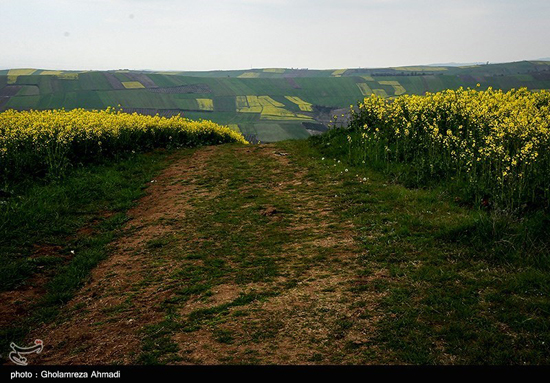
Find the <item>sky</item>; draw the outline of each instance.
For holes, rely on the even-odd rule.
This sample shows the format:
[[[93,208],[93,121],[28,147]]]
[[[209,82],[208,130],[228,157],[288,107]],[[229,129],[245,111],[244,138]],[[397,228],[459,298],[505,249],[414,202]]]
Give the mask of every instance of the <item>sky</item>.
[[[275,67],[321,69],[384,67],[406,65],[459,62],[506,62],[550,57],[550,0],[212,0],[0,0],[0,68],[23,68],[97,70],[115,69],[196,70],[271,68]]]

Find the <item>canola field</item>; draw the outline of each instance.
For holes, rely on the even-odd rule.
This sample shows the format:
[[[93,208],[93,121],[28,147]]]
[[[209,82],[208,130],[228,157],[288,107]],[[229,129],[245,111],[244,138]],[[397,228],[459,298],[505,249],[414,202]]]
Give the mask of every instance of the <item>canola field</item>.
[[[534,207],[550,208],[550,111],[550,93],[546,91],[532,92],[524,88],[507,92],[492,90],[461,89],[430,93],[423,96],[405,95],[390,101],[376,95],[365,98],[352,113],[350,124],[351,129],[347,138],[350,154],[363,161],[377,163],[408,163],[418,180],[443,180],[464,189],[480,204],[514,211]]]
[[[294,103],[299,107],[301,111],[309,112],[313,112],[312,105],[312,104],[305,101],[299,98],[300,97],[285,96],[286,99]]]
[[[31,75],[37,71],[34,69],[12,69],[8,71],[7,79],[7,83],[10,84],[14,84],[16,83],[19,76],[27,76]]]
[[[142,84],[138,81],[125,81],[127,82],[122,82],[122,85],[127,89],[141,89],[145,88],[143,84]]]
[[[212,99],[204,98],[200,98],[196,100],[200,110],[209,111],[213,111],[214,109],[213,101]]]
[[[272,120],[295,121],[299,121],[303,120],[308,121],[313,119],[310,116],[290,111],[285,108],[285,104],[279,102],[268,96],[257,96],[252,95],[248,96],[236,96],[236,109],[238,113],[253,113],[260,114],[262,120]],[[297,104],[300,110],[312,111],[311,104],[307,103],[299,98],[287,96],[285,98],[295,104]]]
[[[109,158],[128,152],[147,151],[155,148],[178,147],[189,147],[234,142],[246,143],[244,137],[233,129],[208,121],[193,121],[177,116],[169,118],[125,113],[110,108],[100,111],[87,111],[82,109],[41,111],[16,111],[12,110],[0,113],[0,180],[15,178],[22,174],[61,176],[66,169],[75,164],[97,161],[102,158]]]

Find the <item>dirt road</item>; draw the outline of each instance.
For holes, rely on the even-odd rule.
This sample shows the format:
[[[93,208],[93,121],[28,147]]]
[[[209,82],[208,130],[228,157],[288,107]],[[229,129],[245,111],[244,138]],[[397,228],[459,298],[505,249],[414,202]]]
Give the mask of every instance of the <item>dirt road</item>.
[[[304,165],[304,158],[275,145],[239,146],[204,147],[195,151],[178,153],[169,167],[149,185],[147,193],[129,213],[130,220],[112,247],[112,255],[95,269],[89,281],[64,309],[59,320],[35,331],[30,338],[38,337],[44,340],[45,350],[33,363],[54,364],[174,363],[179,364],[261,363],[368,363],[376,346],[370,343],[378,319],[377,306],[381,294],[354,288],[387,277],[382,270],[367,278],[358,275],[357,260],[362,253],[354,237],[354,225],[341,217],[333,201],[342,185],[338,178]]]

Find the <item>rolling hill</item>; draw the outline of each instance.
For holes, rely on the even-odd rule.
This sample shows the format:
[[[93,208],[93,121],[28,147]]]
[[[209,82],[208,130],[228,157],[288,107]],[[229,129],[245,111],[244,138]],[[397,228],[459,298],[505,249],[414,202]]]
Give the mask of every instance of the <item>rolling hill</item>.
[[[240,131],[251,141],[269,142],[292,138],[304,138],[325,131],[333,115],[345,113],[350,106],[366,96],[374,94],[389,98],[405,94],[420,94],[461,87],[475,87],[479,83],[481,90],[490,87],[506,90],[523,87],[535,90],[550,89],[550,61],[523,61],[514,63],[462,66],[417,66],[367,69],[362,68],[329,70],[290,69],[276,68],[224,71],[178,72],[131,71],[127,70],[99,71],[74,71],[27,69],[0,70],[0,111],[10,109],[24,110],[66,108],[104,109],[109,106],[143,114],[180,115],[194,119],[208,119]]]

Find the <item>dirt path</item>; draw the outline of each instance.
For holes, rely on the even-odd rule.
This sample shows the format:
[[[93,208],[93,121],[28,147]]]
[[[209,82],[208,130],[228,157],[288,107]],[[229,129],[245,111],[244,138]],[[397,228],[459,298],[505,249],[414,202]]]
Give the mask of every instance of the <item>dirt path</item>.
[[[304,364],[313,363],[370,363],[377,347],[371,342],[379,316],[377,309],[380,293],[360,288],[373,280],[387,278],[383,269],[365,279],[358,274],[357,261],[361,254],[352,223],[343,220],[332,201],[342,182],[305,165],[305,156],[275,145],[241,146],[204,147],[190,155],[179,154],[175,160],[150,186],[147,194],[129,214],[130,219],[121,236],[112,246],[112,255],[94,270],[90,280],[66,307],[58,321],[33,332],[28,339],[40,338],[44,340],[46,350],[32,362],[45,364],[182,363],[189,364],[250,363]]]

